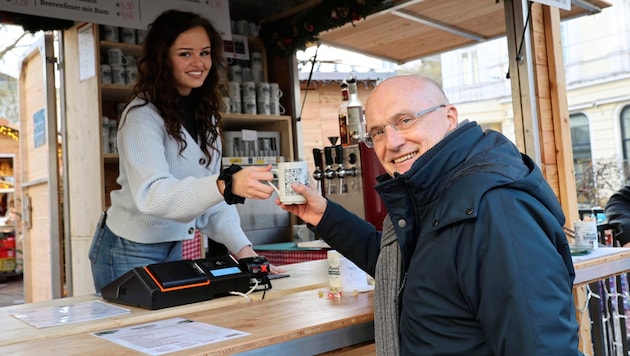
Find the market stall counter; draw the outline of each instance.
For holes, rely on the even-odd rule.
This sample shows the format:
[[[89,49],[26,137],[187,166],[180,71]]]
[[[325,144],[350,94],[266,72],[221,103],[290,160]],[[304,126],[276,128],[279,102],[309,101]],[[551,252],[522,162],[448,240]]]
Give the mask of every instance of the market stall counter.
[[[72,308],[103,301],[101,297],[94,295],[86,295],[68,298],[64,298],[43,302],[16,305],[0,308],[0,321],[3,331],[0,335],[0,354],[7,354],[4,350],[4,345],[58,338],[69,335],[88,333],[109,328],[125,326],[180,316],[186,314],[211,310],[222,307],[237,304],[244,310],[247,299],[241,296],[227,296],[206,301],[156,310],[152,310],[111,303],[107,303],[108,306],[119,307],[130,311],[127,313],[100,319],[73,323],[66,319],[63,325],[37,328],[15,317],[15,313],[24,313],[49,310],[57,313],[66,312]],[[313,261],[283,266],[289,277],[272,280],[272,289],[265,292],[264,297],[265,301],[294,293],[324,288],[328,285],[327,260]],[[260,300],[263,296],[263,292],[256,292],[249,295],[252,300]]]

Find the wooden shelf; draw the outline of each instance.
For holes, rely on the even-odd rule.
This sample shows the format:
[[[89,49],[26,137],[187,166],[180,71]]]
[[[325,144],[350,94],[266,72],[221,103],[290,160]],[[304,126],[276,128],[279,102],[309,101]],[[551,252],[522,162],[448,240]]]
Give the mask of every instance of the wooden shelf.
[[[130,93],[131,95],[132,86],[128,85],[110,84],[101,84],[101,96],[104,100],[120,102],[125,102],[129,99]]]
[[[126,55],[131,55],[135,57],[142,55],[142,47],[141,45],[122,43],[118,42],[106,41],[102,40],[100,43],[101,48],[107,49],[112,48],[121,48]]]
[[[261,124],[273,122],[290,122],[291,118],[290,116],[282,115],[261,115],[243,114],[227,113],[223,113],[222,116],[226,125],[240,125],[257,124]]]

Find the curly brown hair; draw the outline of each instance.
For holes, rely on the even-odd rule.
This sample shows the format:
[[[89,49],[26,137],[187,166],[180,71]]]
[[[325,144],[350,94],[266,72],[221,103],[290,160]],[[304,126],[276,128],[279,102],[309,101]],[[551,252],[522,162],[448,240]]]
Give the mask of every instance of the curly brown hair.
[[[219,152],[216,140],[220,139],[223,123],[220,113],[220,108],[223,103],[221,92],[226,68],[226,62],[223,56],[223,41],[220,34],[207,18],[194,13],[175,10],[167,10],[161,14],[149,25],[149,29],[143,43],[143,51],[137,65],[138,69],[137,81],[133,88],[132,97],[138,97],[144,99],[144,103],[136,105],[130,109],[146,105],[150,102],[155,106],[164,120],[167,133],[180,144],[180,153],[186,148],[185,136],[182,130],[184,118],[180,117],[178,110],[179,93],[174,84],[172,65],[169,59],[169,50],[179,35],[192,28],[199,27],[204,28],[211,42],[211,54],[212,64],[209,73],[202,86],[198,88],[193,88],[191,95],[196,99],[194,108],[196,128],[200,138],[199,145],[210,162],[211,154],[208,149],[209,145],[214,151]]]

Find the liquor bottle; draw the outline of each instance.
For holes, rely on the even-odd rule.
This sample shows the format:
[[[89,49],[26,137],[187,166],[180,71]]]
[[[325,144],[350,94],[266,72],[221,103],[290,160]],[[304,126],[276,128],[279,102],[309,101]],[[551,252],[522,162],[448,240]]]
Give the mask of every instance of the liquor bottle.
[[[347,111],[347,127],[350,144],[357,144],[363,139],[364,123],[363,108],[362,103],[358,97],[357,86],[356,80],[353,78],[348,80],[349,96]]]
[[[348,88],[348,84],[344,81],[341,85],[342,100],[339,109],[338,113],[340,134],[340,144],[345,145],[349,144],[349,138],[347,124],[347,111],[349,99]]]

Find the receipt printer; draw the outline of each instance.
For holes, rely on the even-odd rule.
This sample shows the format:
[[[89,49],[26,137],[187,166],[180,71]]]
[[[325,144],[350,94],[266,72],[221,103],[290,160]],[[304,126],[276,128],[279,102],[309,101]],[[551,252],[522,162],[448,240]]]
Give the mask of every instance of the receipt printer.
[[[158,309],[213,299],[234,292],[246,293],[249,289],[251,278],[246,266],[239,263],[230,255],[196,260],[184,260],[146,265],[148,266],[134,268],[101,289],[101,296],[108,301],[149,309]]]

